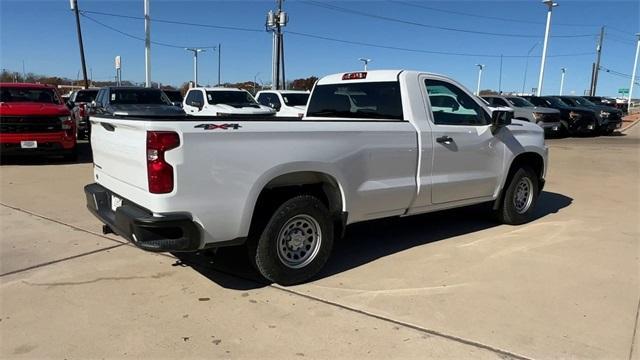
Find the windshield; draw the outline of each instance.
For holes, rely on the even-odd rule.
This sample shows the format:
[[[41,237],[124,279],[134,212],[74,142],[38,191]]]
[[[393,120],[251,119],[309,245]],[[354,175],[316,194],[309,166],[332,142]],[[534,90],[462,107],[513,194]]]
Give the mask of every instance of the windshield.
[[[113,89],[110,93],[110,103],[115,105],[116,104],[148,104],[171,105],[171,103],[163,92],[157,89]]]
[[[553,106],[558,107],[563,107],[561,108],[571,106],[557,98],[551,97],[544,97],[543,99],[549,103]]]
[[[282,99],[283,97],[284,103],[288,106],[306,106],[310,93],[286,93],[282,95]]]
[[[170,101],[175,102],[182,102],[183,98],[180,92],[181,91],[177,91],[165,90],[165,94],[166,94]]]
[[[213,105],[218,104],[223,104],[235,106],[251,106],[258,105],[254,98],[248,92],[242,91],[206,91],[208,103]]]
[[[516,107],[531,107],[535,106],[530,102],[522,98],[516,97],[510,97],[505,99],[512,105]]]
[[[2,87],[0,90],[0,102],[24,102],[47,103],[60,104],[61,102],[56,93],[53,89],[41,88],[18,88]]]
[[[75,102],[78,103],[87,103],[91,102],[96,99],[95,98],[98,92],[98,90],[82,90],[77,93],[77,94],[75,98]]]
[[[584,98],[580,97],[574,97],[576,98],[571,98],[578,104],[584,106],[591,107],[596,106],[594,103]]]

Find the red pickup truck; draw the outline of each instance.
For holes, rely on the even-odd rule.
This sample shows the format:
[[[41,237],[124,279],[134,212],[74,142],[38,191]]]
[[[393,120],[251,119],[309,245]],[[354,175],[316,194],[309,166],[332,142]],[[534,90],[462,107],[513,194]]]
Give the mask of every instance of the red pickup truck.
[[[55,88],[41,84],[13,83],[0,83],[0,150],[3,155],[36,154],[49,154],[62,155],[71,160],[77,158],[76,135],[76,126],[70,116],[70,111],[61,99]]]

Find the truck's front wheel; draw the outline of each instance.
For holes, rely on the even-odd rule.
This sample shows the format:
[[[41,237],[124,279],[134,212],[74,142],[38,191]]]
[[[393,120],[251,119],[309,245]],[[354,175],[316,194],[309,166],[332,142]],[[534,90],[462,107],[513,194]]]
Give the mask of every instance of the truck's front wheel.
[[[311,195],[301,195],[288,200],[278,207],[266,224],[257,239],[250,239],[249,244],[250,257],[258,271],[268,280],[284,285],[291,285],[304,282],[319,272],[329,257],[333,244],[333,223],[326,207],[321,201]]]
[[[497,210],[497,216],[499,221],[506,224],[516,225],[525,223],[532,220],[536,202],[540,191],[539,186],[538,179],[534,171],[527,165],[516,170],[511,178],[504,191],[499,208]]]

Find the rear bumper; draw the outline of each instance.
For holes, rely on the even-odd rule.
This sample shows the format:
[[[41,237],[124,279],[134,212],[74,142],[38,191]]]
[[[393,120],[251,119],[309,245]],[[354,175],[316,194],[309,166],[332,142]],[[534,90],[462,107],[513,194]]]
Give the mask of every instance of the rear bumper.
[[[87,208],[111,230],[118,235],[123,237],[141,249],[154,252],[175,252],[194,251],[201,248],[201,232],[189,213],[172,213],[153,216],[152,212],[118,196],[99,184],[94,183],[84,186]],[[122,205],[112,210],[112,200],[114,196],[122,199]]]

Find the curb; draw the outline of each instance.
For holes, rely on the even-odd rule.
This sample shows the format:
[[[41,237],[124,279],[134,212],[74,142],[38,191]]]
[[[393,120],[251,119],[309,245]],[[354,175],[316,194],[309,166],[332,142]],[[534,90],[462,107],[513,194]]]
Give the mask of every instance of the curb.
[[[640,122],[640,120],[636,120],[629,125],[625,127],[618,130],[620,133],[625,132]]]

